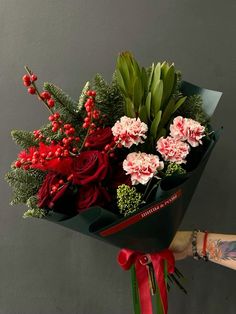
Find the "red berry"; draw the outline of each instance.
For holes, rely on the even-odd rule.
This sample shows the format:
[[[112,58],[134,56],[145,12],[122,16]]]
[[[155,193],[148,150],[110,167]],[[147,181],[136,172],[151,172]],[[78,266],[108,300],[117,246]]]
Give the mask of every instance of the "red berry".
[[[89,124],[87,123],[83,123],[82,127],[84,128],[88,128],[89,126]]]
[[[55,192],[58,190],[58,187],[55,185],[52,186],[52,191]]]
[[[37,160],[38,159],[32,158],[32,162],[31,160],[32,164],[35,164],[39,161]]]
[[[72,151],[73,153],[77,153],[77,149],[75,148],[73,148]]]
[[[88,122],[88,124],[91,120],[91,118],[89,117],[85,117],[84,120],[84,122]]]
[[[86,112],[89,113],[91,113],[92,109],[91,106],[87,106],[86,108]]]
[[[53,115],[56,120],[60,118],[60,114],[57,112],[55,113],[53,114],[55,115]]]
[[[45,100],[45,99],[48,100],[51,98],[51,94],[49,92],[45,91],[40,94],[41,98]]]
[[[73,174],[72,174],[68,176],[67,179],[68,181],[72,181],[73,179]]]
[[[55,127],[59,128],[59,125],[57,121],[53,121],[52,124],[53,127]]]
[[[67,138],[63,138],[62,141],[62,142],[64,145],[68,145],[69,144],[69,140]]]
[[[54,107],[55,103],[55,100],[53,98],[49,98],[51,99],[47,100],[47,103],[50,108]]]
[[[28,89],[28,93],[31,94],[35,94],[36,90],[34,87],[29,87]]]
[[[104,149],[105,151],[109,151],[111,148],[110,144],[107,144]]]
[[[57,132],[58,130],[58,128],[56,127],[52,127],[52,132]]]
[[[32,74],[30,78],[31,78],[31,81],[36,81],[37,80],[37,76],[34,74]]]
[[[96,92],[92,90],[89,90],[87,93],[88,97],[89,96],[95,97],[96,96]]]
[[[89,142],[85,142],[84,146],[87,147],[91,146],[90,145]]]
[[[58,184],[59,182],[59,185],[63,185],[64,184],[64,180],[60,179],[62,180],[59,180]]]
[[[77,136],[75,139],[76,142],[79,142],[80,140],[79,136],[78,138]]]
[[[66,148],[66,150],[64,150],[63,155],[64,157],[68,157],[69,156],[69,152]]]
[[[24,86],[26,86],[27,87],[31,85],[31,82],[29,81],[25,81],[23,82]]]
[[[42,159],[46,158],[47,154],[46,156],[46,153],[41,153],[41,158],[44,158]]]
[[[35,158],[39,157],[39,152],[37,151],[36,150],[33,154],[33,155]]]
[[[29,165],[25,165],[24,168],[24,170],[28,170],[30,167]]]
[[[60,153],[62,152],[62,148],[59,147],[59,149],[58,147],[56,151]]]
[[[75,129],[73,127],[68,130],[69,134],[74,134],[75,133]]]
[[[72,127],[71,124],[65,124],[64,127],[64,129],[70,129]]]
[[[31,80],[30,76],[26,74],[26,75],[23,76],[22,79],[24,82],[30,82]]]
[[[18,159],[15,163],[15,167],[20,168],[22,164]]]
[[[52,158],[54,154],[54,153],[50,151],[49,153],[48,151],[47,158]]]
[[[48,119],[50,122],[51,120],[51,122],[55,120],[55,119],[54,115],[50,115]]]
[[[108,155],[112,158],[115,156],[114,152],[113,152]]]

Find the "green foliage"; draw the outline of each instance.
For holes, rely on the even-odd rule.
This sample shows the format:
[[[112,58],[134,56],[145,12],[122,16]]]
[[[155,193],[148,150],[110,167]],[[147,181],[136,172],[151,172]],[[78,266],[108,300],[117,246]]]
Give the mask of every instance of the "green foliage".
[[[114,73],[113,78],[111,84],[109,85],[100,74],[97,74],[94,78],[91,83],[91,88],[96,91],[96,105],[101,112],[102,114],[106,114],[109,119],[109,124],[112,126],[120,117],[124,115],[124,100],[117,84],[116,76]]]
[[[23,203],[26,203],[29,198],[37,193],[39,189],[43,182],[46,173],[39,170],[34,169],[24,170],[20,168],[12,168],[5,176],[6,180],[12,188],[13,190],[13,200],[11,201],[11,205]]]
[[[193,95],[189,97],[188,97],[185,103],[178,109],[177,113],[178,115],[182,115],[187,118],[190,118],[197,121],[203,125],[207,125],[209,121],[209,118],[203,110],[202,108],[203,104],[203,101],[200,95]]]
[[[117,82],[125,101],[125,106],[124,110],[126,115],[130,117],[138,117],[147,124],[149,129],[148,140],[151,143],[152,147],[158,138],[159,138],[168,131],[168,126],[174,114],[184,103],[186,99],[179,91],[181,77],[180,72],[176,71],[174,64],[169,64],[166,62],[154,64],[154,62],[148,69],[140,68],[138,64],[130,52],[125,52],[120,54],[117,60],[116,71]]]
[[[80,120],[80,116],[77,112],[78,106],[77,102],[75,101],[69,96],[61,89],[55,85],[51,83],[44,83],[44,89],[48,91],[53,97],[55,100],[55,108],[54,106],[55,111],[59,111],[60,113],[68,123],[76,122],[76,121]]]
[[[182,166],[176,163],[172,162],[170,162],[167,167],[165,174],[167,176],[178,175],[185,174],[186,172],[186,170],[182,168]]]
[[[30,209],[25,212],[24,211],[23,218],[31,218],[29,217],[33,218],[31,217],[38,218],[42,218],[46,217],[47,214],[45,210],[39,208],[37,209]]]
[[[90,88],[90,82],[86,82],[86,83],[82,90],[81,94],[79,98],[77,110],[77,112],[79,112],[83,109],[83,105],[85,104],[87,97],[87,93]]]
[[[35,139],[33,132],[26,131],[20,130],[12,130],[11,133],[12,138],[15,142],[17,144],[24,149],[26,149],[32,146],[38,146],[38,142],[37,139]]]
[[[117,202],[120,213],[124,215],[125,216],[127,216],[133,213],[138,210],[140,203],[141,205],[142,194],[138,192],[137,192],[135,187],[130,187],[124,184],[121,184],[117,189]]]
[[[43,218],[47,215],[47,211],[43,209],[38,208],[37,204],[38,200],[37,195],[33,195],[35,196],[31,196],[27,201],[26,204],[29,208],[29,210],[28,210],[23,214],[23,218],[35,217],[36,218]]]
[[[50,138],[52,140],[58,141],[63,140],[61,139],[65,136],[58,130],[57,132],[53,132],[52,129],[52,127],[50,123],[48,124],[47,124],[41,127],[40,130],[42,134],[45,138]]]

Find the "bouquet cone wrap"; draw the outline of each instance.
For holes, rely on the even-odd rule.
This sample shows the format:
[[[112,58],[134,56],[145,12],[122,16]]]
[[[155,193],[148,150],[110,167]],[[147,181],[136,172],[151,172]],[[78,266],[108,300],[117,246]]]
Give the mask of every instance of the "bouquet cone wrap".
[[[75,216],[69,218],[65,215],[53,212],[46,219],[60,225],[106,242],[120,248],[126,248],[140,252],[148,253],[161,251],[169,246],[182,221],[205,167],[219,136],[219,132],[215,132],[207,144],[202,149],[196,161],[192,163],[192,169],[183,175],[175,175],[164,178],[154,192],[149,204],[140,209],[140,211],[121,219],[110,211],[100,207],[92,207],[85,210]],[[215,91],[203,89],[187,82],[183,82],[181,87],[183,94],[188,96],[199,94],[203,100],[203,109],[210,118],[213,114],[222,93]]]

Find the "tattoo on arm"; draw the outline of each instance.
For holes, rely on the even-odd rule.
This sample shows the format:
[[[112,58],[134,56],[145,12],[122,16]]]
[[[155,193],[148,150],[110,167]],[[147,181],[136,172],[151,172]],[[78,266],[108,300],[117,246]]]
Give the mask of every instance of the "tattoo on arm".
[[[207,244],[208,257],[213,260],[219,261],[220,259],[223,260],[231,260],[236,261],[236,241],[223,241],[219,239],[220,240],[209,241],[208,246]]]

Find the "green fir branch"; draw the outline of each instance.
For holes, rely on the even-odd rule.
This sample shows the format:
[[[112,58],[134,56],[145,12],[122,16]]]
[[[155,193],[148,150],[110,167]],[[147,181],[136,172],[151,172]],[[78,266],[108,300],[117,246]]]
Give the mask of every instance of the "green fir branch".
[[[209,118],[206,114],[203,109],[203,101],[200,95],[193,95],[188,97],[183,105],[178,109],[177,114],[177,115],[181,115],[187,118],[190,118],[197,121],[201,124],[205,126],[206,125],[209,123]]]
[[[82,90],[81,94],[79,98],[77,110],[77,112],[80,112],[83,108],[84,105],[86,101],[88,96],[87,97],[87,93],[90,88],[90,82],[86,82],[86,83]]]
[[[113,79],[111,84],[109,85],[100,74],[97,74],[94,78],[91,83],[91,88],[96,91],[96,105],[101,112],[103,113],[101,114],[106,114],[109,119],[110,125],[113,125],[120,117],[124,115],[124,101],[117,84],[115,74],[113,75]]]
[[[53,97],[55,101],[55,108],[54,106],[55,111],[59,111],[62,116],[63,114],[66,118],[66,121],[69,122],[78,121],[79,118],[80,120],[80,116],[77,112],[78,103],[75,101],[62,90],[62,89],[51,83],[46,82],[45,84],[44,82],[44,89],[48,91]]]
[[[15,142],[18,145],[22,148],[24,149],[28,149],[30,147],[34,146],[38,146],[38,141],[39,140],[35,139],[33,132],[20,130],[12,130],[11,132],[11,136],[12,138]]]
[[[37,193],[42,184],[45,177],[46,173],[41,171],[41,170],[34,169],[24,170],[20,168],[13,168],[5,175],[5,179],[12,188],[13,192],[13,198],[10,204],[13,205],[15,204],[26,203],[29,198]]]

